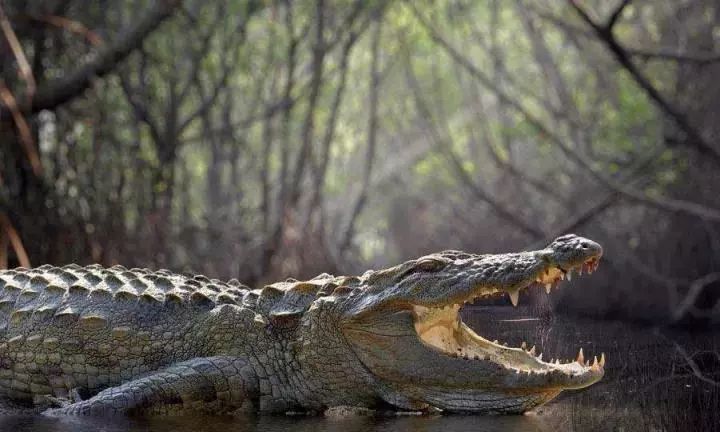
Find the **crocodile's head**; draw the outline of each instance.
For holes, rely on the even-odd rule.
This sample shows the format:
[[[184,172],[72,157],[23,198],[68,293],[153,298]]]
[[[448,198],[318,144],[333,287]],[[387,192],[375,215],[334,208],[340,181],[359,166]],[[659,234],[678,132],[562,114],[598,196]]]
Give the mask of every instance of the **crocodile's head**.
[[[590,273],[596,269],[602,254],[601,245],[576,235],[566,235],[556,239],[544,249],[530,252],[489,255],[480,255],[451,251],[428,255],[385,270],[367,272],[360,278],[358,294],[344,300],[341,324],[344,337],[362,364],[377,380],[381,397],[393,405],[405,408],[433,407],[452,412],[506,413],[523,412],[553,398],[562,390],[586,387],[601,379],[604,373],[604,356],[593,362],[585,362],[581,353],[575,361],[564,363],[546,362],[531,349],[504,346],[483,338],[461,321],[459,312],[463,305],[479,298],[507,293],[513,304],[517,304],[520,291],[536,286],[550,290],[564,279],[570,279],[573,273]]]

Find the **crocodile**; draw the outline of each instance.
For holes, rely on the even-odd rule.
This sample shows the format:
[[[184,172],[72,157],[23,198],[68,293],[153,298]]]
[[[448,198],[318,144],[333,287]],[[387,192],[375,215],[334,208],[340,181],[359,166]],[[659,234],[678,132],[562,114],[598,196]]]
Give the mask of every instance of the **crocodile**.
[[[543,361],[534,348],[506,346],[479,336],[463,322],[459,312],[463,305],[482,297],[507,295],[515,306],[521,291],[535,287],[549,291],[574,274],[595,271],[602,255],[602,246],[585,238],[570,234],[559,237],[542,250],[502,254],[475,254],[457,251],[435,253],[388,268],[353,276],[320,275],[304,282],[290,279],[253,290],[235,280],[228,281],[137,268],[66,265],[62,267],[44,266],[0,271],[0,400],[6,405],[56,415],[156,415],[195,412],[215,414],[312,412],[320,413],[337,407],[492,414],[522,413],[554,398],[563,390],[584,388],[598,381],[604,374],[605,357],[585,360],[582,353],[573,362]]]

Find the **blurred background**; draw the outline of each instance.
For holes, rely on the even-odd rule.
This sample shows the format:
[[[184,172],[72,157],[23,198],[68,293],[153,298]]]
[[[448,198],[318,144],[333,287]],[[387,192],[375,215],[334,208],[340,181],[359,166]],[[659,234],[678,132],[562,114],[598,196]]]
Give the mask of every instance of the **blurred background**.
[[[353,274],[445,249],[498,253],[542,247],[558,235],[572,232],[598,240],[607,250],[600,271],[575,288],[520,301],[570,315],[701,327],[720,322],[720,8],[716,0],[601,1],[515,0],[370,1],[366,0],[228,1],[171,0],[0,0],[0,267],[93,262],[197,272],[256,285],[288,277],[307,278],[322,272]]]

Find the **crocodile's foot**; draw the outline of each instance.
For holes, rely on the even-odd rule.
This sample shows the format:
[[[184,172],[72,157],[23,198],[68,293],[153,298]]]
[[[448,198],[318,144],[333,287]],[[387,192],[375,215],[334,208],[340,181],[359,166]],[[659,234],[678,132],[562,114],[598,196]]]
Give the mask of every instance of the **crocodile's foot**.
[[[377,411],[366,407],[352,406],[343,405],[331,407],[324,411],[323,415],[326,417],[335,418],[358,417],[371,417],[376,415]]]
[[[249,400],[246,396],[257,392],[253,373],[244,359],[219,356],[218,357],[200,358],[181,363],[115,387],[107,388],[88,399],[69,403],[63,399],[56,402],[61,406],[51,407],[42,412],[48,416],[77,415],[102,415],[153,414],[172,415],[187,412],[232,413],[245,408]],[[71,392],[78,399],[77,392]]]
[[[407,410],[377,410],[365,407],[341,405],[342,406],[335,406],[327,409],[322,413],[326,417],[335,418],[358,417],[390,417],[413,416],[420,416],[438,414],[440,411],[432,407],[421,410],[405,411]]]
[[[39,395],[35,395],[33,399],[33,404],[36,411],[43,414],[43,415],[52,416],[58,415],[63,412],[74,404],[82,401],[83,399],[81,395],[82,390],[78,388],[73,388],[68,392],[67,397],[59,397],[47,394]]]
[[[75,403],[83,401],[83,400],[87,398],[82,397],[82,389],[76,387],[76,388],[71,389],[69,392],[69,403]]]
[[[42,395],[35,395],[33,398],[33,405],[37,410],[42,411],[50,409],[63,408],[71,405],[74,401],[70,399],[58,397],[48,394]]]

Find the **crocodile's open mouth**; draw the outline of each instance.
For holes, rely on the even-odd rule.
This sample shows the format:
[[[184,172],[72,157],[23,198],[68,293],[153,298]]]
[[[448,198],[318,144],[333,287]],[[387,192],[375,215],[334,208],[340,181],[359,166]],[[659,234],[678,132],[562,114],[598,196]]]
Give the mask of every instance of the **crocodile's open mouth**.
[[[578,381],[578,387],[588,385],[600,379],[604,372],[605,358],[604,354],[592,359],[580,349],[576,359],[563,362],[559,360],[543,359],[542,353],[537,353],[534,346],[530,348],[524,344],[520,347],[509,347],[486,339],[477,334],[461,320],[459,312],[464,304],[470,303],[476,299],[489,296],[504,291],[491,287],[481,287],[461,303],[450,304],[440,307],[413,306],[415,329],[421,341],[435,351],[447,356],[464,358],[470,360],[490,361],[518,373],[533,374],[546,374],[550,372],[562,372],[570,376],[588,376],[587,380]],[[599,264],[600,256],[575,264],[569,264],[565,267],[551,265],[538,273],[534,281],[507,292],[513,305],[517,305],[520,291],[534,288],[547,290],[548,295],[562,280],[570,280],[575,272],[580,275],[594,272]]]

